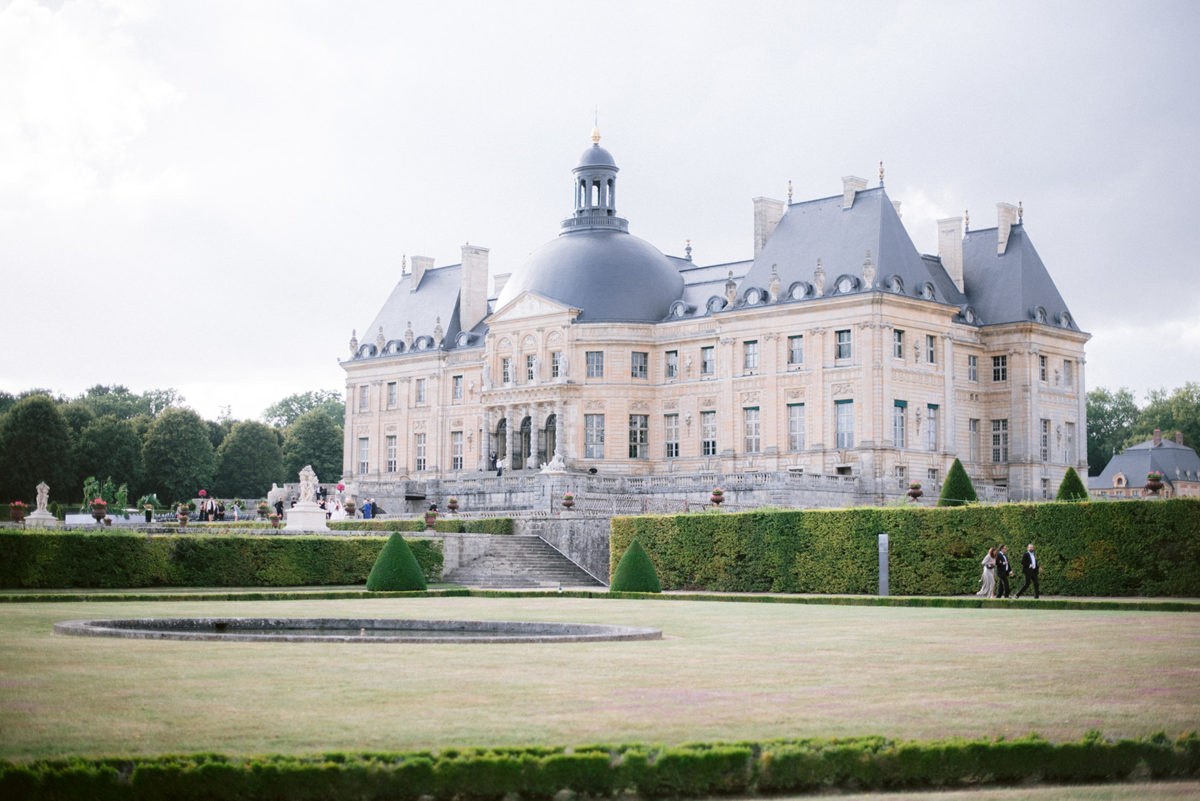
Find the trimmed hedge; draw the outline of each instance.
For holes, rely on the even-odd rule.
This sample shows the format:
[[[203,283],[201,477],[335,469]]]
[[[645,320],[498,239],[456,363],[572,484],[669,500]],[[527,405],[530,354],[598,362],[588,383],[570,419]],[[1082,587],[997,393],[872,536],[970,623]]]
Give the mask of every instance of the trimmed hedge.
[[[1030,541],[1036,544],[1043,594],[1060,596],[1200,596],[1200,498],[1144,501],[1016,504],[935,508],[860,507],[851,509],[613,518],[609,564],[617,565],[632,539],[637,538],[654,563],[664,590],[875,594],[878,588],[877,534],[889,533],[889,592],[898,595],[959,595],[977,589],[980,560],[988,548],[1005,542],[1018,555]]]
[[[397,532],[390,536],[379,555],[367,579],[366,587],[370,591],[423,591],[428,588],[421,568],[401,533]]]
[[[179,535],[149,537],[141,534],[114,532],[93,533],[75,532],[54,533],[0,530],[0,588],[79,588],[305,586],[364,584],[386,540],[374,537],[279,537]],[[439,542],[419,538],[408,543],[427,580],[440,580],[443,561]]]
[[[156,757],[49,760],[27,763],[0,762],[0,798],[24,800],[106,799],[147,801],[214,798],[263,799],[419,799],[424,796],[439,801],[501,801],[505,796],[542,801],[565,791],[594,798],[634,793],[641,798],[850,790],[927,789],[1019,784],[1123,781],[1136,773],[1159,780],[1200,776],[1200,738],[1192,731],[1172,743],[1163,733],[1139,740],[1108,741],[1091,731],[1081,742],[1054,744],[1032,735],[1016,740],[893,741],[878,737],[779,740],[762,743],[693,743],[670,748],[659,745],[588,746],[572,749],[537,747],[382,753],[330,753],[311,756],[230,757],[208,753]]]
[[[613,574],[610,590],[620,592],[632,592],[655,593],[661,592],[661,585],[653,564],[639,542],[635,539],[626,550]]]
[[[1074,467],[1068,467],[1060,484],[1056,496],[1056,500],[1066,502],[1080,502],[1089,500],[1090,496],[1081,479]]]
[[[435,521],[434,531],[440,533],[484,533],[496,535],[512,535],[514,528],[513,518],[448,519],[440,518]],[[421,518],[412,520],[402,519],[380,520],[357,520],[332,522],[328,524],[330,529],[342,531],[406,531],[419,532],[426,531],[425,521]]]

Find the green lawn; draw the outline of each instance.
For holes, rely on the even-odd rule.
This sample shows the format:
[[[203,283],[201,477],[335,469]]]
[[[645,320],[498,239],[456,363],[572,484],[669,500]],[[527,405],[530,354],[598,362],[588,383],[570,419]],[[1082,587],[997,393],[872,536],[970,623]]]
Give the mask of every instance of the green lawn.
[[[949,609],[548,598],[442,598],[354,600],[0,603],[0,757],[21,759],[71,755],[125,755],[199,751],[308,753],[329,750],[399,750],[461,746],[697,741],[875,734],[904,738],[1019,736],[1034,730],[1053,740],[1076,740],[1093,727],[1118,738],[1165,730],[1171,737],[1200,726],[1200,614],[1028,609]],[[608,622],[659,627],[662,641],[549,645],[392,645],[176,642],[54,636],[53,622],[74,618],[214,616],[355,616]]]

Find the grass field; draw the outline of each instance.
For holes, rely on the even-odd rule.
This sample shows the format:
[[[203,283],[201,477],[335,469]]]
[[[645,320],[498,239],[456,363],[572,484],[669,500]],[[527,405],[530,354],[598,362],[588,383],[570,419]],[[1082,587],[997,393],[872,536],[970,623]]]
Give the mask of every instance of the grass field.
[[[127,755],[198,751],[307,753],[334,750],[401,750],[463,746],[697,741],[875,734],[904,738],[1018,736],[1034,731],[1054,740],[1076,740],[1093,727],[1115,738],[1165,731],[1172,736],[1200,727],[1200,613],[908,608],[547,598],[444,598],[348,600],[0,603],[0,757],[20,759],[73,755]],[[217,615],[495,619],[603,622],[659,627],[663,641],[547,645],[388,645],[178,642],[53,636],[53,622],[78,618]]]

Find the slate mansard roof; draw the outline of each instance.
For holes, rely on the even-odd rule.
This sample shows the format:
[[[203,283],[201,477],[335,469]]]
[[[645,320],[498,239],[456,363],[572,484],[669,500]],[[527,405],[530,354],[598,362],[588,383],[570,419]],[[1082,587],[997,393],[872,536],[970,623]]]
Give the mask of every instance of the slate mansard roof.
[[[1200,457],[1194,449],[1167,439],[1163,439],[1156,445],[1152,439],[1130,447],[1110,460],[1100,475],[1088,478],[1089,489],[1112,489],[1117,475],[1124,475],[1126,482],[1125,486],[1131,489],[1144,487],[1147,474],[1153,471],[1161,472],[1165,481],[1200,481]]]
[[[778,304],[812,303],[846,294],[886,292],[958,307],[957,322],[985,326],[1031,321],[1076,332],[1080,331],[1022,224],[1012,224],[1004,253],[997,254],[999,232],[997,228],[969,231],[963,237],[963,292],[958,289],[939,257],[919,254],[883,186],[857,191],[847,209],[842,195],[785,205],[785,212],[755,259],[714,265],[698,265],[687,259],[664,255],[652,245],[626,232],[624,219],[615,217],[615,205],[581,207],[578,192],[575,218],[565,221],[560,235],[535,251],[488,306],[489,313],[528,291],[580,310],[576,323],[603,322],[653,323],[725,313],[753,305],[771,305],[767,294],[774,272],[779,280]],[[413,273],[403,275],[371,324],[363,332],[354,360],[410,352],[402,344],[411,321],[415,352],[438,347],[433,337],[439,319],[442,330],[441,349],[480,346],[487,323],[461,336],[458,312],[462,265],[426,269],[419,286],[412,291]],[[607,151],[595,145],[585,152],[575,173],[616,178],[617,167]],[[734,303],[727,303],[725,287],[731,273],[737,287]],[[875,272],[869,286],[863,276],[868,252]],[[819,258],[824,275],[824,292],[818,292],[815,273]],[[376,347],[381,326],[386,347]]]

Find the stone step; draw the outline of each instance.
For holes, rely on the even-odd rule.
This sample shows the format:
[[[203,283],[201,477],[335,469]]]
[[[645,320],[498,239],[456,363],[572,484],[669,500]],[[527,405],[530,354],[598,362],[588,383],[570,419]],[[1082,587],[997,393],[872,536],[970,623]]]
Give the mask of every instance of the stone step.
[[[601,587],[605,586],[536,536],[497,535],[490,538],[488,550],[481,556],[445,574],[445,581],[482,588],[549,588],[559,586],[584,587]]]

